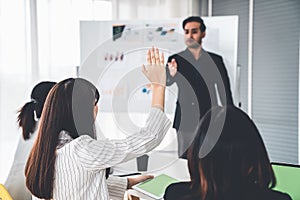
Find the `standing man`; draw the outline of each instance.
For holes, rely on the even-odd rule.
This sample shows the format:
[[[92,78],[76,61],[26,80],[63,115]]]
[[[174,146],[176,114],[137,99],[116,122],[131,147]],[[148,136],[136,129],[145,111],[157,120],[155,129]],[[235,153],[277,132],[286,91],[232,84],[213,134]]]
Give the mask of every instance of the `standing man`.
[[[218,105],[233,105],[233,101],[231,92],[229,79],[222,57],[213,53],[205,51],[202,47],[202,40],[206,34],[206,27],[201,17],[197,16],[191,16],[184,20],[182,25],[184,30],[185,45],[188,47],[183,51],[173,55],[168,58],[167,77],[167,87],[177,82],[178,90],[178,96],[173,126],[177,130],[178,146],[178,153],[180,158],[186,158],[187,154],[187,150],[194,138],[195,130],[204,114],[212,107]]]

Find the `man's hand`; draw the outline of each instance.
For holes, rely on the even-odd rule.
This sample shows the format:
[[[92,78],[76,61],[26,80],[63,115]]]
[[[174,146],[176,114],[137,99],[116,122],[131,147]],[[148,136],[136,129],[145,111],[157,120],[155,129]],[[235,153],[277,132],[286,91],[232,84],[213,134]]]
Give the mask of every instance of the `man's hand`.
[[[168,66],[169,70],[171,76],[174,77],[176,75],[177,71],[177,63],[175,59],[174,58],[170,61],[172,62],[168,62]]]
[[[140,176],[136,176],[134,177],[128,178],[128,182],[127,189],[131,189],[133,185],[135,185],[139,183],[147,180],[150,179],[154,178],[154,176],[152,175],[138,175]]]

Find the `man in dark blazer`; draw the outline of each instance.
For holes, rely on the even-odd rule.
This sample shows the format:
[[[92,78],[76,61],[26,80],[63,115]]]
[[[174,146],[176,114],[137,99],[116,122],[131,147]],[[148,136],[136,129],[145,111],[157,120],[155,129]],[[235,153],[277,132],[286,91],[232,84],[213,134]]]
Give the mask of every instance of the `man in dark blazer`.
[[[183,20],[183,25],[185,41],[187,48],[183,51],[173,55],[168,58],[167,69],[167,87],[177,82],[178,90],[178,96],[173,126],[177,130],[178,146],[178,153],[180,158],[186,158],[187,154],[187,149],[193,141],[195,130],[204,114],[212,107],[218,105],[233,105],[233,102],[228,75],[222,57],[213,53],[205,51],[202,47],[202,40],[205,36],[206,27],[201,17],[197,16],[193,16]]]

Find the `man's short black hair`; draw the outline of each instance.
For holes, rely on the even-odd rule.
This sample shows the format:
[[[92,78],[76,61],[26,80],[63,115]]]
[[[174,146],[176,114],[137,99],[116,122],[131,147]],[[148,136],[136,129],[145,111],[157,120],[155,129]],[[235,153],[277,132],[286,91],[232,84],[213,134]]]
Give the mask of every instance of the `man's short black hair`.
[[[185,25],[190,22],[196,22],[200,23],[200,28],[201,32],[205,32],[206,28],[206,27],[202,18],[198,16],[191,16],[189,17],[184,20],[182,26],[184,30]]]

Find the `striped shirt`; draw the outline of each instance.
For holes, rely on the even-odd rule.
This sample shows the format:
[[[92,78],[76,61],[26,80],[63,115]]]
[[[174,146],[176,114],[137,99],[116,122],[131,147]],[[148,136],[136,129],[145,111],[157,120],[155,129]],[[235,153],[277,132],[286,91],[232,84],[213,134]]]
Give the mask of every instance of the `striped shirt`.
[[[53,194],[53,199],[58,200],[94,200],[106,200],[110,199],[107,183],[105,176],[105,169],[137,157],[142,155],[145,153],[150,151],[159,145],[169,128],[171,124],[170,120],[166,116],[159,108],[151,108],[151,110],[145,126],[139,132],[121,140],[111,140],[107,139],[101,140],[96,140],[87,135],[80,136],[56,151],[57,155],[55,166],[55,176]],[[121,188],[113,187],[110,192],[118,193],[118,189],[125,191]]]
[[[128,181],[129,180],[125,177],[121,177],[110,175],[106,180],[107,185],[110,199],[115,200],[122,200],[124,199],[124,195],[127,189]]]

